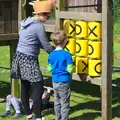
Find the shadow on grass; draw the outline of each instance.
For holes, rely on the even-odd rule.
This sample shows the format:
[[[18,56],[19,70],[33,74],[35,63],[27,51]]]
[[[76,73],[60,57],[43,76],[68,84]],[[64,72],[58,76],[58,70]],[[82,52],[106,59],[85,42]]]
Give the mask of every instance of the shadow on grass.
[[[92,110],[90,109],[97,111],[95,112],[89,112],[82,114],[84,115],[76,116],[70,119],[71,120],[94,120],[99,117],[101,117],[102,113],[101,115],[101,104],[99,103],[96,102],[98,101],[91,101],[89,102],[83,103],[77,104],[77,105],[70,108],[70,114],[72,114],[77,111],[87,109],[88,110]],[[112,119],[115,118],[120,118],[120,105],[116,105],[118,106],[112,108]]]
[[[116,85],[116,87],[120,87],[120,78],[116,78],[114,79],[113,79],[112,83]]]
[[[7,82],[1,81],[0,82],[0,98],[5,98],[9,93],[10,95],[11,85],[11,84]]]
[[[4,69],[9,70],[11,69],[7,67],[1,67],[0,65],[0,69]]]
[[[54,110],[52,108],[51,110],[47,110],[43,111],[43,114],[41,115],[46,116],[51,115],[55,116]],[[53,118],[49,120],[55,120]]]
[[[114,104],[118,102],[120,102],[120,78],[117,78],[113,80],[112,85],[113,85],[112,88],[112,104]]]
[[[77,93],[80,93],[86,95],[90,95],[94,97],[100,97],[101,93],[100,92],[100,87],[96,85],[91,84],[86,82],[81,82],[73,80],[72,79],[71,86],[71,90]]]
[[[101,113],[99,112],[89,112],[91,113],[87,112],[89,113],[84,113],[83,115],[74,117],[72,118],[69,119],[71,120],[95,120],[96,118],[101,116]]]
[[[94,85],[86,82],[82,82],[76,81],[73,80],[71,83],[71,91],[73,91],[77,93],[80,93],[84,95],[89,95],[93,97],[99,97],[100,99],[101,95],[100,86]],[[115,104],[116,102],[120,102],[120,78],[117,78],[113,80],[112,83],[112,103]]]
[[[90,84],[85,82],[72,81],[71,88],[71,90],[84,95],[90,95],[94,97],[100,97],[101,95],[100,91],[100,87],[95,85]],[[71,106],[70,113],[71,113],[81,110],[85,109],[89,109],[90,111],[90,109],[98,111],[101,111],[101,103],[98,103],[98,101],[88,101],[90,102],[80,103],[78,104],[72,107]],[[114,84],[117,86],[113,86],[112,89],[112,103],[113,105],[119,102],[120,104],[120,78],[118,78],[114,80],[113,83]],[[96,118],[101,116],[101,113],[100,112],[96,112],[90,113],[92,112],[88,113],[90,112],[86,113],[82,114],[84,115],[78,116],[74,116],[76,117],[69,119],[72,120],[94,120]],[[120,105],[116,105],[118,106],[112,108],[112,118],[116,118],[114,117],[120,118]]]
[[[101,110],[101,103],[97,101],[88,101],[90,102],[80,103],[76,105],[71,107],[70,109],[70,113],[71,113],[81,110],[85,109],[89,109],[99,111]]]
[[[112,108],[112,118],[113,118],[117,117],[120,118],[120,105],[117,106]]]
[[[101,103],[97,101],[94,100],[93,102],[91,99],[91,101],[83,103],[80,103],[71,107],[70,110],[70,114],[71,114],[77,111],[85,109],[90,110],[94,110],[97,112],[90,112],[84,113],[84,114],[80,116],[76,116],[70,119],[71,120],[93,120],[97,118],[97,117],[101,117]],[[82,82],[76,81],[73,80],[71,83],[71,91],[73,91],[77,93],[80,93],[84,95],[89,95],[93,97],[101,97],[100,87],[96,85],[91,84],[86,82]],[[113,84],[117,85],[115,86],[113,86],[112,89],[113,94],[112,97],[112,104],[115,104],[120,101],[120,78],[118,78],[113,81]],[[119,115],[120,111],[119,113],[120,109],[120,106],[117,106],[112,108],[113,115],[112,116],[113,118],[117,117],[120,118],[120,113]],[[50,79],[46,79],[44,82],[44,84],[48,86],[52,86],[52,84]],[[51,111],[44,112],[45,117],[47,115],[53,114],[54,116],[54,112],[53,110]],[[74,102],[73,100],[72,102]]]

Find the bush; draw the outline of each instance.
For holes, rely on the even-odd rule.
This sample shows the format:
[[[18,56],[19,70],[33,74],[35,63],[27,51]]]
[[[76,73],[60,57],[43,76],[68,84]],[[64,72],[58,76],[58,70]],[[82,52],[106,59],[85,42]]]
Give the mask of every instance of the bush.
[[[115,22],[120,22],[120,0],[113,0],[113,12],[114,22],[117,23]]]

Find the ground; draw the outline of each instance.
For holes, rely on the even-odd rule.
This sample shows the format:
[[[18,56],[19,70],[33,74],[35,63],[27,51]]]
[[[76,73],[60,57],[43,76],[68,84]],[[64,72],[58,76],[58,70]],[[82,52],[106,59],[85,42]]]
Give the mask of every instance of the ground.
[[[100,91],[100,87],[98,86],[87,83],[75,81],[72,81],[71,86],[71,99],[70,116],[70,120],[101,120],[101,103],[99,102],[101,94]],[[10,93],[10,84],[9,71],[10,73],[9,66],[9,47],[0,47],[0,98],[4,98],[6,95]],[[112,107],[113,113],[113,120],[119,120],[120,118],[120,92],[119,94],[120,88],[118,87],[113,87]],[[47,63],[47,55],[46,53],[42,51],[41,53],[41,57],[40,55],[39,58],[41,65],[42,66],[46,67]],[[43,114],[45,116],[47,120],[54,120],[55,118],[54,112],[52,111],[44,111]],[[113,83],[118,84],[120,79],[119,76],[119,70],[114,69],[113,74]],[[4,112],[5,108],[5,103],[0,103],[0,113]],[[116,48],[115,51],[116,53],[120,51],[119,48],[118,43],[115,43],[117,47],[114,48]],[[3,118],[5,119],[0,118],[0,120],[12,120],[10,117],[8,118]],[[116,60],[113,64],[118,65],[120,62]],[[46,74],[49,75],[51,74],[45,71],[43,73],[45,76]],[[23,117],[18,120],[26,120],[24,115]],[[50,99],[53,100],[53,98]]]

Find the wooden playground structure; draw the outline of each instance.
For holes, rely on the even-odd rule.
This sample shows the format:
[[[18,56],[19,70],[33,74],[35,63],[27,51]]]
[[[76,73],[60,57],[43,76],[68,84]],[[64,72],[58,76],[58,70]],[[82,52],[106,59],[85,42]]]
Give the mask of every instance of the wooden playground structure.
[[[112,21],[112,0],[57,0],[57,3],[55,13],[55,20],[48,20],[45,24],[46,33],[47,32],[52,33],[56,28],[63,28],[62,24],[64,19],[75,20],[94,21],[98,21],[102,23],[102,73],[100,77],[91,77],[88,75],[81,75],[77,73],[73,73],[72,79],[74,80],[81,81],[87,81],[93,84],[101,86],[102,106],[101,105],[102,111],[102,120],[111,120],[112,118],[111,102],[112,100],[112,45],[113,33],[112,28],[113,30]],[[24,10],[22,6],[25,2],[25,0],[0,0],[0,46],[10,46],[10,63],[11,63],[16,47],[17,42],[19,37],[18,35],[19,27],[19,22],[26,16],[32,15],[28,4],[31,0],[26,0],[26,7]],[[16,88],[18,84],[15,80],[12,80],[12,94],[16,96]]]

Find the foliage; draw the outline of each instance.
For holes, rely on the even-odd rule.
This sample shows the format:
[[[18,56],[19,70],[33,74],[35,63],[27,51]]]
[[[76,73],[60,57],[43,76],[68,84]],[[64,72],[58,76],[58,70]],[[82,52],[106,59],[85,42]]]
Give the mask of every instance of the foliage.
[[[120,35],[120,23],[115,23],[114,25],[113,34],[118,35]]]
[[[114,13],[114,18],[113,18],[115,23],[120,21],[120,0],[112,0],[114,1],[113,4],[113,13],[114,11],[113,15]]]

